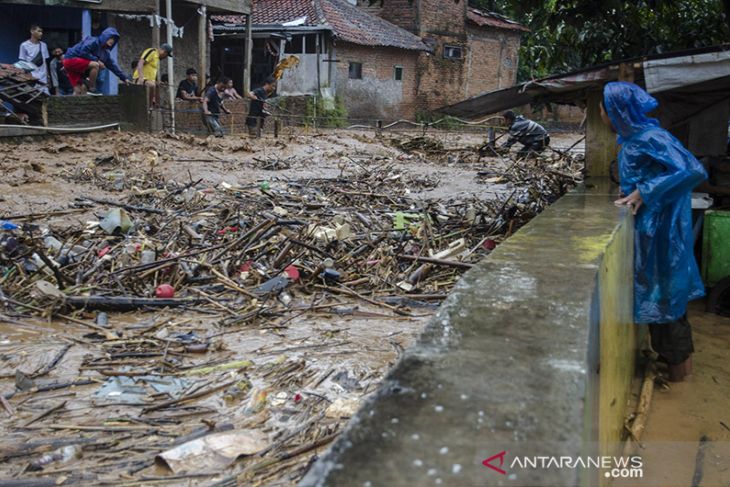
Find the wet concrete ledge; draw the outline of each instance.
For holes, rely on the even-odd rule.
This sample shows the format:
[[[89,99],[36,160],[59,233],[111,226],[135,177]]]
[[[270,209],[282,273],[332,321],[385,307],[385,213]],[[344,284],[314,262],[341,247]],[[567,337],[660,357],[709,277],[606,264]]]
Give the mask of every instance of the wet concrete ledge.
[[[364,404],[341,437],[302,480],[300,486],[385,486],[446,485],[469,486],[514,485],[598,485],[598,473],[580,473],[575,469],[506,471],[505,476],[481,464],[485,458],[508,450],[504,470],[509,470],[510,456],[577,455],[608,453],[620,435],[633,367],[635,335],[631,321],[632,220],[626,211],[612,205],[617,191],[607,180],[592,180],[567,195],[529,223],[464,276],[413,348],[409,349],[370,400]]]

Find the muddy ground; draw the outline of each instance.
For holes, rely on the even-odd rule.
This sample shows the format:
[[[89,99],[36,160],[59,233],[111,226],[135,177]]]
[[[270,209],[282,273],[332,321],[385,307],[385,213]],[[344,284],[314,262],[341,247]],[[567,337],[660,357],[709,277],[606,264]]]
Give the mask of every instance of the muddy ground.
[[[412,343],[441,300],[436,298],[399,305],[383,304],[385,296],[404,292],[381,280],[377,289],[365,289],[355,294],[334,293],[328,284],[292,294],[290,302],[276,305],[277,313],[241,323],[236,316],[262,305],[255,300],[218,299],[201,291],[205,305],[152,311],[108,312],[108,324],[98,321],[100,312],[88,309],[70,310],[48,304],[35,293],[32,274],[17,276],[8,265],[0,281],[0,289],[22,289],[16,294],[36,304],[5,302],[0,311],[0,427],[4,440],[0,450],[0,479],[36,479],[49,485],[80,483],[87,485],[293,485],[316,457],[337,436],[364,397],[371,393],[405,348]],[[517,186],[501,175],[515,167],[511,157],[480,157],[473,149],[483,141],[478,134],[432,134],[443,147],[437,152],[402,149],[397,145],[415,134],[376,138],[372,133],[335,131],[276,139],[210,138],[113,132],[0,141],[0,219],[35,225],[35,232],[84,229],[98,236],[93,225],[115,206],[97,201],[153,201],[154,192],[168,191],[170,195],[189,194],[200,204],[235,191],[239,206],[247,211],[247,195],[273,194],[306,181],[343,180],[369,175],[380,200],[444,201],[469,213],[465,202],[494,202],[486,209],[504,208]],[[436,275],[426,291],[429,296],[446,293],[464,267]],[[250,293],[243,276],[221,276],[227,292],[237,289]],[[581,138],[577,134],[553,136],[553,146],[568,147]],[[157,456],[181,445],[188,447],[182,460]],[[139,291],[149,294],[165,275],[160,270]],[[190,444],[197,438],[218,438],[217,446]],[[308,209],[287,207],[289,213],[303,219]],[[112,252],[124,245],[124,239],[110,240]],[[489,252],[479,247],[472,260]],[[130,212],[137,221],[146,214]],[[520,208],[531,207],[526,198]],[[200,446],[196,456],[189,449]],[[172,242],[157,242],[171,248]]]

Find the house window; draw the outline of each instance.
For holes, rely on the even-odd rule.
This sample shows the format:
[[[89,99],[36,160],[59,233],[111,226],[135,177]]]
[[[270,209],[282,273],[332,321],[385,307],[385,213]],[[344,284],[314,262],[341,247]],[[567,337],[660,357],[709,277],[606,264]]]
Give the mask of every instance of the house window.
[[[446,59],[463,59],[463,48],[459,46],[446,45],[444,46],[443,57]]]
[[[306,36],[305,53],[308,54],[316,54],[317,40],[317,38],[318,34],[310,34]]]
[[[304,35],[296,35],[291,38],[291,40],[286,43],[285,52],[287,54],[302,54],[304,49]]]
[[[349,65],[349,79],[362,79],[362,63],[356,62],[350,62]]]
[[[403,67],[401,66],[394,66],[394,80],[397,81],[402,81],[403,79]]]

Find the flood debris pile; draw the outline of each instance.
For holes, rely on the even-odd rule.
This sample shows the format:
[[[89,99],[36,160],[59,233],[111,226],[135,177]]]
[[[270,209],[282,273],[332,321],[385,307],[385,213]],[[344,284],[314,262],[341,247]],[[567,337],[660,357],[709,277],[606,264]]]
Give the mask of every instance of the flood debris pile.
[[[128,181],[119,181],[119,188],[130,189],[126,202],[78,197],[75,205],[102,209],[99,221],[89,221],[85,228],[56,229],[30,225],[4,237],[2,260],[4,271],[2,284],[5,294],[17,302],[54,310],[125,311],[148,307],[183,307],[204,312],[209,309],[227,311],[226,324],[278,318],[303,298],[318,292],[342,296],[397,312],[412,292],[421,300],[441,299],[461,273],[490,250],[481,245],[484,236],[498,235],[507,221],[504,205],[498,201],[435,202],[413,200],[409,192],[438,184],[433,178],[411,175],[384,165],[376,169],[362,168],[339,178],[297,180],[238,187],[223,183],[217,187],[200,187],[200,181],[165,186],[153,177],[127,188]],[[115,180],[106,176],[100,179],[115,187]]]
[[[403,326],[429,316],[462,274],[495,248],[500,241],[579,180],[578,162],[566,157],[541,166],[539,161],[514,161],[507,171],[486,172],[481,177],[503,187],[502,198],[416,199],[414,193],[440,184],[435,177],[407,172],[386,160],[344,159],[338,177],[288,179],[274,172],[270,179],[244,185],[168,181],[157,172],[160,156],[150,148],[137,157],[144,171],[132,170],[117,153],[67,172],[68,179],[103,186],[113,197],[78,196],[72,206],[94,216],[83,226],[50,226],[37,219],[30,223],[3,222],[0,241],[0,320],[33,335],[33,344],[0,343],[0,422],[7,433],[0,451],[1,475],[52,486],[82,482],[106,485],[138,485],[143,482],[183,485],[288,485],[302,477],[317,451],[334,440],[366,395],[376,388],[391,358],[376,365],[373,357],[398,357],[402,349],[396,332],[380,335],[374,343],[358,342],[355,326],[343,326],[343,318],[370,328],[378,318]],[[51,337],[37,324],[43,318],[62,328],[61,338]],[[260,158],[263,166],[286,159]],[[357,355],[363,359],[353,365],[346,358]]]
[[[34,124],[38,124],[42,123],[42,102],[47,96],[37,87],[37,80],[25,71],[13,65],[4,64],[0,63],[0,100],[13,106],[14,109],[28,116],[28,120],[18,116],[17,114],[7,117],[9,122],[14,124],[19,123],[24,124],[27,122]],[[35,68],[34,64],[26,67]],[[1,113],[5,113],[4,107]],[[0,121],[5,122],[4,118]]]

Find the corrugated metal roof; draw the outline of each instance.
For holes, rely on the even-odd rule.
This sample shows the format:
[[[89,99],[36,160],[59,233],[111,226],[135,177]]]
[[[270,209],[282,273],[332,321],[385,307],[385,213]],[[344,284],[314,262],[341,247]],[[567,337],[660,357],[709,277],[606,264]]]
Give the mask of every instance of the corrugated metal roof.
[[[471,22],[481,27],[489,27],[508,30],[512,30],[520,32],[528,32],[531,30],[525,26],[494,12],[487,12],[474,8],[470,7],[467,12],[467,19]]]
[[[458,117],[471,118],[499,112],[508,109],[524,105],[538,99],[558,103],[570,103],[584,98],[585,91],[589,89],[598,89],[606,83],[618,79],[618,65],[631,63],[639,66],[635,83],[645,86],[649,92],[653,92],[693,85],[715,79],[730,78],[730,63],[725,55],[707,56],[703,54],[730,52],[730,44],[644,56],[614,61],[571,72],[529,81],[515,86],[482,94],[438,110],[442,113]],[[648,67],[650,71],[671,68],[673,72],[672,84],[666,86],[662,83],[658,84],[650,79],[648,87],[644,78]],[[714,63],[717,69],[708,69],[707,63]],[[676,74],[676,70],[682,70],[685,74],[681,77]],[[698,60],[701,64],[698,70]],[[668,63],[670,59],[675,61]],[[656,62],[662,60],[666,62]]]

